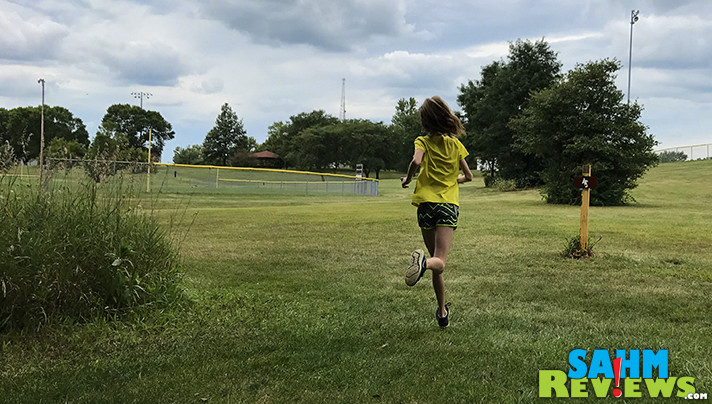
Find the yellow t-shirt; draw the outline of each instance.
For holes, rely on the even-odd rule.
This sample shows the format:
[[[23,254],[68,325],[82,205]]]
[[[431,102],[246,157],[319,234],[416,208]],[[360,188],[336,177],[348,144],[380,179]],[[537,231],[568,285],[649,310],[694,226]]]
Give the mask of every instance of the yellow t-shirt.
[[[456,137],[437,135],[419,136],[414,142],[416,150],[420,149],[424,151],[424,155],[412,200],[412,204],[416,206],[423,202],[448,203],[459,205],[459,187],[457,181],[459,173],[459,161],[469,155],[468,151]]]

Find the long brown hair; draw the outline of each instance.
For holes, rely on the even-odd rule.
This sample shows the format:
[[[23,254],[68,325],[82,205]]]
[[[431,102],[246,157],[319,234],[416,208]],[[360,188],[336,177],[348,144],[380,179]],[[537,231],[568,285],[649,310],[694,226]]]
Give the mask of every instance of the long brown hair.
[[[422,125],[428,134],[440,134],[459,137],[465,134],[465,130],[461,122],[457,116],[453,114],[446,102],[438,96],[434,96],[425,100],[419,110],[421,118]]]

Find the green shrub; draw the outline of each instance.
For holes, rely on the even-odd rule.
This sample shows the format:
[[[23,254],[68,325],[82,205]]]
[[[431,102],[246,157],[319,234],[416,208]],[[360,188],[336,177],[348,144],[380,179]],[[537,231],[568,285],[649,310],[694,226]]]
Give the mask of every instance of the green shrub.
[[[686,161],[688,157],[684,152],[680,151],[664,151],[658,154],[658,158],[660,163],[676,162],[681,161]]]
[[[582,194],[573,185],[573,178],[582,174],[582,165],[592,164],[592,174],[599,178],[598,187],[590,196],[590,205],[595,206],[610,206],[627,204],[633,201],[630,193],[647,170],[659,161],[652,148],[658,143],[640,120],[643,107],[637,103],[625,103],[623,94],[616,85],[616,73],[620,68],[620,61],[605,59],[580,65],[567,73],[566,77],[545,89],[531,94],[525,109],[510,121],[509,126],[515,133],[515,144],[523,151],[543,158],[544,167],[539,173],[545,185],[541,190],[548,203],[563,204],[580,204]]]
[[[101,316],[121,315],[137,308],[167,303],[179,297],[180,269],[178,265],[178,253],[167,232],[160,227],[150,213],[143,210],[135,192],[121,185],[97,184],[92,181],[70,187],[60,186],[40,192],[35,185],[24,185],[0,176],[0,330],[10,327],[24,328],[29,327],[38,328],[53,319],[87,320]]]
[[[517,189],[517,182],[514,180],[510,179],[496,178],[494,182],[494,186],[501,192],[505,192],[514,191]]]
[[[485,173],[483,177],[484,179],[484,183],[485,187],[490,188],[494,186],[496,186],[495,185],[497,178],[496,176],[489,174]]]
[[[601,237],[593,243],[589,241],[588,245],[586,249],[582,249],[580,244],[581,240],[580,235],[578,235],[569,239],[568,239],[561,254],[565,258],[572,258],[576,259],[593,257],[595,255],[593,251],[593,247],[602,239]]]

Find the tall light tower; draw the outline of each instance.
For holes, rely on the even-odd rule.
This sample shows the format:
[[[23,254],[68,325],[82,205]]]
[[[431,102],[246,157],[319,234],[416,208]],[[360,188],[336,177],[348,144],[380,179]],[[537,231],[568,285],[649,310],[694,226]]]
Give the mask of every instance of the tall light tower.
[[[151,166],[152,162],[151,157],[152,133],[151,129],[149,129],[148,140],[148,145],[147,149],[148,153],[147,164],[147,192],[150,192],[150,182]],[[145,92],[139,91],[141,92],[133,92],[131,93],[135,98],[140,99],[140,108],[143,109],[143,98],[149,99],[153,94]],[[144,133],[142,128],[142,135]]]
[[[130,94],[134,96],[134,98],[140,99],[140,106],[142,110],[143,108],[142,106],[143,102],[143,98],[149,99],[152,95],[151,93],[143,92],[133,92]]]
[[[345,104],[345,78],[342,78],[342,89],[341,100],[339,116],[340,121],[344,122],[346,113]]]
[[[629,61],[628,84],[628,105],[630,102],[630,97],[631,77],[632,59],[633,27],[634,23],[639,20],[638,14],[639,16],[639,10],[631,10],[630,29],[630,34],[629,57]]]
[[[45,93],[45,80],[41,77],[37,82],[41,84],[42,90],[41,117],[41,128],[40,139],[39,162],[39,167],[40,185],[42,188],[44,179],[43,170],[43,160],[44,138],[44,115]]]

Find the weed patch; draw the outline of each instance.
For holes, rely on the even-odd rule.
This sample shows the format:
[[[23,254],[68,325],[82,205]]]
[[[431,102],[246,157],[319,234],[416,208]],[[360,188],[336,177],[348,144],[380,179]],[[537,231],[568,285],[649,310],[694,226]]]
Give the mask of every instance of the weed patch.
[[[120,185],[109,186],[90,182],[77,186],[38,190],[36,186],[21,184],[8,177],[2,177],[0,183],[0,330],[9,327],[37,329],[54,319],[88,320],[97,316],[117,316],[135,309],[168,302],[179,295],[178,283],[180,278],[177,249],[171,242],[169,235],[159,226],[149,210],[143,209],[131,188]]]
[[[593,247],[603,238],[599,237],[595,242],[589,243],[588,247],[584,249],[581,248],[581,242],[580,235],[578,235],[568,240],[561,255],[566,258],[575,258],[573,259],[589,258],[594,256]]]

